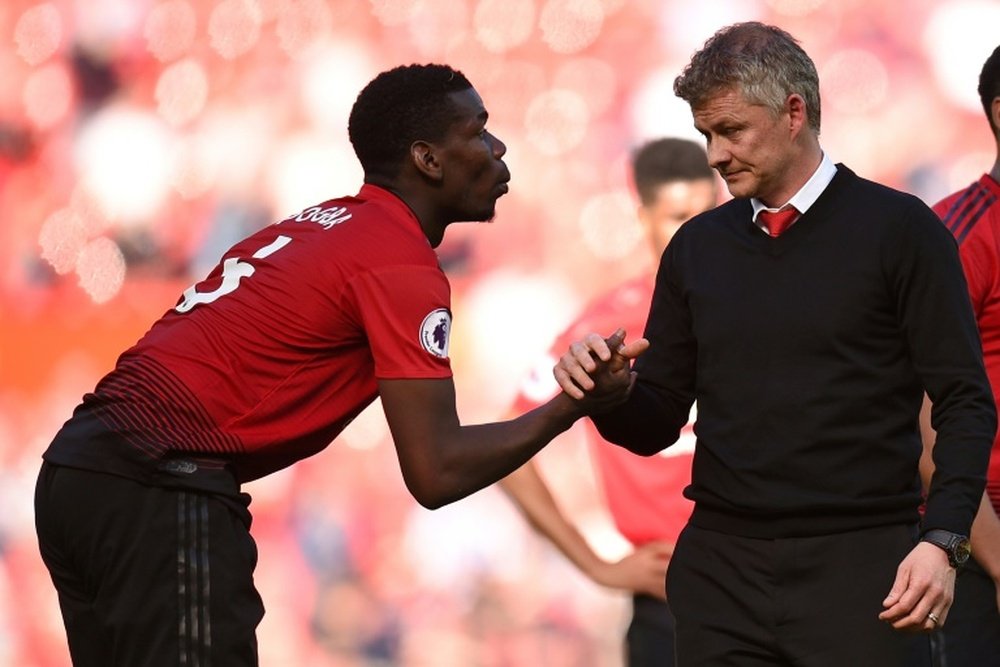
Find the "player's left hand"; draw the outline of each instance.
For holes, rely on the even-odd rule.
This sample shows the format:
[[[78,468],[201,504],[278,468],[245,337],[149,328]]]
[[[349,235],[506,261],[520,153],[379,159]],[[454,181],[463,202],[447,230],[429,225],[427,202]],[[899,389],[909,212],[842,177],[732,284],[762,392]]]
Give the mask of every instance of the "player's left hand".
[[[664,600],[666,599],[665,582],[667,569],[675,546],[671,543],[659,541],[646,543],[637,547],[632,553],[616,562],[603,562],[600,568],[590,574],[592,579],[599,584],[633,593],[638,593]]]
[[[885,610],[879,615],[880,619],[890,624],[896,630],[911,632],[929,632],[941,627],[945,622],[954,597],[956,570],[950,566],[946,553],[937,546],[920,541],[898,566],[896,580],[883,603]]]

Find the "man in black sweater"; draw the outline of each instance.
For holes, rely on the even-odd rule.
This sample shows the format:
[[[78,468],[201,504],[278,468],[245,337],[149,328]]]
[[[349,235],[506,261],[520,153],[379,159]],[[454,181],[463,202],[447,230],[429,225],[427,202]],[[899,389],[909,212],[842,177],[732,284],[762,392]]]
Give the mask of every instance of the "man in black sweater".
[[[625,405],[593,420],[605,438],[640,454],[651,455],[674,443],[694,401],[698,400],[697,445],[688,495],[697,505],[677,545],[667,577],[668,598],[675,616],[678,667],[784,665],[800,667],[930,665],[929,632],[945,623],[953,594],[955,570],[967,556],[968,532],[982,493],[996,415],[955,242],[930,209],[914,197],[860,178],[845,166],[835,165],[819,146],[819,85],[814,63],[789,34],[773,26],[745,22],[724,28],[709,40],[675,81],[675,92],[691,105],[695,126],[706,138],[710,162],[724,178],[734,200],[689,221],[674,237],[662,257],[645,335],[652,347],[634,365],[639,379]],[[554,369],[558,381],[573,396],[589,391],[595,356],[607,360],[613,353],[598,334],[573,344]],[[934,404],[936,470],[921,522],[919,409],[925,389]]]

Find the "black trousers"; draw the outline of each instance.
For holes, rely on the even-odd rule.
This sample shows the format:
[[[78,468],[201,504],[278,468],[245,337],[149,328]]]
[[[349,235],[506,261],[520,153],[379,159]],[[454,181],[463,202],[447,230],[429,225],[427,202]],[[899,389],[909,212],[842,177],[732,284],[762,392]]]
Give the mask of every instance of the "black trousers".
[[[250,533],[249,496],[240,496],[233,479],[233,496],[143,485],[122,477],[45,464],[41,468],[35,495],[36,527],[41,553],[57,590],[73,663],[76,667],[191,666],[257,666],[256,628],[263,615],[263,605],[251,579],[258,555]]]
[[[674,619],[667,602],[650,596],[636,594],[633,599],[633,615],[626,636],[626,657],[625,664],[629,667],[674,667]]]
[[[926,635],[899,633],[877,618],[883,602],[893,583],[897,567],[916,542],[916,526],[888,526],[819,537],[776,539],[753,539],[724,534],[688,525],[680,536],[667,574],[667,593],[676,621],[677,667],[930,667],[930,643]]]
[[[993,581],[973,558],[959,572],[956,580],[955,599],[945,623],[938,634],[943,650],[943,659],[937,667],[1000,667],[1000,611],[997,606],[997,591]]]

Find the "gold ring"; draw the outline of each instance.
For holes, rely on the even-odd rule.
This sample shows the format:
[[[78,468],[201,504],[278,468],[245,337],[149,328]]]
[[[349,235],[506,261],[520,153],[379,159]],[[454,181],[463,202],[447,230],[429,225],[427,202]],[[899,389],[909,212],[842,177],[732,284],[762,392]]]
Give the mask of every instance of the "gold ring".
[[[928,613],[927,618],[935,625],[939,623],[939,618],[935,613],[932,612]]]

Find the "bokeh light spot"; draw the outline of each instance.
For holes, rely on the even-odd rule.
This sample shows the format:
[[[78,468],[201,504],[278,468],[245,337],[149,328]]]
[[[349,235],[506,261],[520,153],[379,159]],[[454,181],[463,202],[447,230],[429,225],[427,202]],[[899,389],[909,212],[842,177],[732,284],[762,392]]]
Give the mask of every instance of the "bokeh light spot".
[[[530,36],[534,27],[535,13],[535,4],[533,0],[480,0],[476,7],[473,19],[474,29],[477,40],[488,50],[495,53],[502,53],[523,44]]]
[[[15,26],[14,35],[18,53],[24,61],[31,65],[37,65],[49,58],[59,48],[62,38],[62,20],[58,10],[52,3],[45,3],[29,8],[22,13]]]
[[[633,199],[626,190],[618,190],[593,196],[586,201],[580,213],[579,224],[585,244],[594,255],[604,260],[617,260],[637,252],[637,246],[643,237],[642,229],[635,219]]]
[[[145,24],[144,34],[148,49],[152,55],[162,62],[168,62],[183,56],[192,46],[196,35],[197,23],[195,12],[190,3],[183,0],[169,0],[150,9]]]
[[[217,165],[214,161],[202,159],[199,153],[205,149],[201,146],[198,135],[184,138],[179,144],[175,144],[175,167],[172,177],[172,186],[183,199],[191,199],[207,192],[214,184],[217,171]]]
[[[527,110],[525,123],[529,141],[541,152],[548,155],[559,155],[577,146],[584,138],[589,120],[589,113],[585,103],[578,93],[566,90],[554,89],[543,93],[532,100]]]
[[[313,51],[303,63],[301,77],[304,84],[297,88],[302,96],[302,104],[312,124],[342,134],[347,126],[350,110],[359,92],[378,72],[364,44],[345,40],[339,40],[319,50]],[[335,84],[331,85],[331,75],[333,71],[337,72]]]
[[[38,129],[48,129],[63,119],[71,108],[73,99],[73,84],[67,67],[61,63],[53,63],[44,66],[32,73],[25,84],[22,97],[26,115]]]
[[[361,412],[338,437],[338,442],[342,443],[348,447],[358,450],[373,450],[391,436],[380,401],[377,397],[374,402]]]
[[[926,24],[923,36],[923,46],[941,92],[954,103],[973,111],[982,112],[982,107],[977,92],[978,78],[984,63],[997,45],[998,26],[1000,26],[1000,3],[993,1],[972,0],[965,2],[958,1],[942,4],[935,9]]]
[[[364,174],[347,141],[340,142],[326,141],[314,134],[303,134],[284,140],[270,162],[268,182],[273,191],[275,210],[287,214],[321,202],[336,194],[356,191],[362,182]]]
[[[575,58],[562,64],[554,74],[554,84],[555,88],[570,90],[580,95],[588,107],[592,116],[596,116],[607,110],[612,104],[617,87],[617,75],[614,68],[604,60],[593,58]]]
[[[377,19],[384,25],[389,26],[404,24],[416,10],[419,0],[369,0],[372,7],[372,12]]]
[[[168,191],[173,167],[170,147],[171,137],[162,124],[150,113],[130,108],[110,107],[96,114],[82,130],[77,145],[77,167],[84,185],[117,223],[134,224],[142,222],[161,205]]]
[[[262,18],[259,8],[250,0],[224,0],[213,9],[209,21],[209,32],[212,48],[224,58],[233,59],[249,51],[257,42],[259,38]]]
[[[88,239],[88,235],[83,222],[69,207],[58,210],[49,215],[44,222],[41,228],[38,239],[41,250],[41,257],[51,265],[57,274],[63,275],[73,270],[76,264],[77,258]]]
[[[195,60],[188,58],[173,64],[162,72],[157,82],[155,93],[159,114],[169,123],[176,126],[182,125],[198,116],[204,108],[208,95],[208,80],[204,68]]]
[[[844,113],[867,113],[883,105],[888,95],[889,79],[885,65],[879,57],[868,51],[857,49],[851,49],[836,52],[828,58],[820,74],[820,80],[824,88],[824,98],[831,106]]]
[[[599,0],[548,0],[541,13],[539,21],[545,43],[556,53],[572,53],[582,50],[594,42],[599,35],[603,24],[604,10]]]
[[[673,136],[691,139],[703,144],[705,139],[694,129],[693,118],[689,105],[674,94],[672,87],[674,80],[680,69],[666,66],[652,72],[644,79],[640,81],[629,101],[629,111],[634,132],[639,140],[650,139],[662,136]]]
[[[766,4],[772,8],[775,13],[786,16],[798,17],[805,16],[813,12],[825,4],[826,0],[766,0]]]
[[[328,4],[322,0],[299,0],[295,2],[284,2],[278,11],[276,30],[281,48],[292,57],[300,57],[303,53],[320,44],[329,36],[333,23],[333,16]]]
[[[100,237],[86,244],[78,255],[75,268],[81,286],[95,303],[105,303],[118,294],[124,282],[126,270],[125,260],[120,248],[112,239]]]
[[[468,31],[469,20],[467,6],[463,3],[420,2],[409,17],[407,27],[413,43],[421,53],[430,58],[439,58],[446,53],[451,44],[459,42],[464,39]]]
[[[492,380],[479,389],[486,399],[490,393],[495,401],[506,401],[537,358],[544,354],[546,346],[571,319],[576,311],[577,301],[572,291],[560,276],[529,274],[511,269],[501,269],[481,278],[465,297],[462,321],[455,324],[469,331],[469,339],[476,343],[468,360],[472,370]]]

